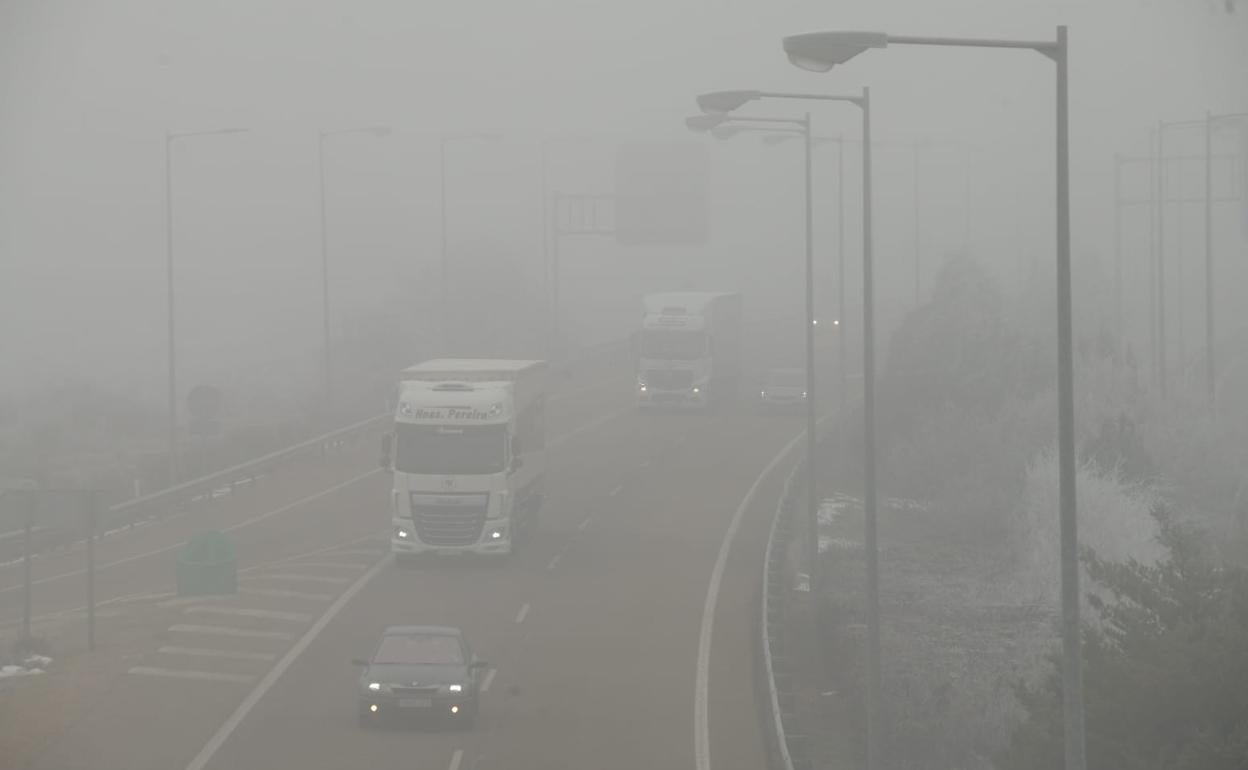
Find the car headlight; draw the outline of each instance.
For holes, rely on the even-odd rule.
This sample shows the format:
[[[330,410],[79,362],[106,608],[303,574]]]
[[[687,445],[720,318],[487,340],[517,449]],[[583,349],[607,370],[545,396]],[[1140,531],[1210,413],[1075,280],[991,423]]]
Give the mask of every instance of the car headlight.
[[[452,693],[458,693],[462,692],[463,688],[461,684],[452,684],[448,686],[448,691]]]
[[[693,387],[692,391],[694,394],[698,394],[701,392],[700,388],[695,386],[696,387]]]
[[[377,692],[381,691],[382,687],[380,683],[376,682],[372,682],[368,684],[368,690],[373,692]]]
[[[807,398],[807,393],[808,392],[804,391],[802,393],[802,398]]]
[[[767,394],[765,390],[764,391],[760,391],[760,397],[762,398],[766,398]]]
[[[639,383],[638,386],[639,392],[647,392],[647,385],[644,383]]]

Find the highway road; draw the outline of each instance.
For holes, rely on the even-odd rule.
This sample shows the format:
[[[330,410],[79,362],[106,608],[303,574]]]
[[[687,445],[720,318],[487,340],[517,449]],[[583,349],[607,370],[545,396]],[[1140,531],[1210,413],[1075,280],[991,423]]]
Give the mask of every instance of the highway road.
[[[754,481],[800,429],[795,421],[743,413],[717,416],[637,415],[628,408],[629,394],[616,388],[582,390],[552,410],[551,476],[540,536],[506,565],[454,560],[398,568],[385,556],[387,478],[378,472],[344,485],[340,480],[371,473],[373,444],[324,463],[323,483],[309,488],[334,490],[259,521],[254,506],[235,514],[246,593],[225,602],[161,602],[169,626],[149,644],[127,655],[130,675],[110,691],[107,707],[96,710],[41,756],[35,767],[165,769],[404,767],[464,769],[653,768],[761,768],[765,763],[753,681],[754,634],[763,542],[782,473]],[[357,672],[349,659],[367,654],[383,627],[400,622],[461,626],[492,668],[475,730],[361,730],[355,722]],[[171,590],[171,553],[123,540],[101,562],[118,561],[108,584],[113,597],[152,590],[154,575],[164,570],[164,590]],[[69,566],[51,559],[41,566],[41,604],[72,607],[77,587]],[[707,629],[708,591],[716,574],[717,600]],[[265,484],[300,499],[277,474]],[[699,747],[698,699],[705,708],[706,734]],[[737,510],[753,486],[757,505]],[[316,471],[291,469],[293,480]]]

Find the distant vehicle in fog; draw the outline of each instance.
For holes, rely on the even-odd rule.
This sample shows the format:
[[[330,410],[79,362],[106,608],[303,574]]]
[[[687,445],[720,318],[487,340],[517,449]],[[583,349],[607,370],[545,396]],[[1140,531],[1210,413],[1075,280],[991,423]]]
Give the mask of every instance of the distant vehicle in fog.
[[[760,391],[760,403],[766,410],[800,410],[807,400],[806,381],[804,369],[784,368],[786,369],[772,369],[767,373]]]
[[[432,626],[392,626],[385,629],[378,647],[370,658],[356,659],[353,663],[364,668],[359,681],[358,718],[361,727],[404,717],[437,719],[471,727],[479,711],[481,672],[489,665],[474,656],[461,631],[455,628]]]
[[[546,439],[545,420],[548,372],[544,361],[436,359],[407,368],[401,374],[393,432],[383,438],[382,466],[393,471],[391,548],[397,560],[426,553],[510,554],[519,539],[535,530],[543,496]]]
[[[637,401],[639,408],[670,407],[707,410],[731,401],[738,390],[741,355],[742,300],[740,294],[719,292],[679,292],[646,295],[643,299],[643,312],[638,363]]]

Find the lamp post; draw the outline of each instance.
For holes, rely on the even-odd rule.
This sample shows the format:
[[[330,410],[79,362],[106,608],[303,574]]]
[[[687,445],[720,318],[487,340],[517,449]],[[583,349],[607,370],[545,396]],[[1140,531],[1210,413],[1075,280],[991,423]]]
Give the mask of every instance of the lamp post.
[[[699,104],[709,113],[689,118],[686,122],[692,130],[708,130],[718,138],[726,139],[742,131],[775,131],[778,125],[781,131],[796,131],[803,139],[805,154],[804,172],[805,274],[804,286],[805,304],[805,369],[807,456],[808,535],[807,539],[809,580],[813,592],[815,587],[818,563],[817,501],[816,492],[816,406],[814,338],[817,323],[814,310],[812,167],[813,142],[809,112],[800,118],[737,117],[727,114],[741,104],[728,106],[723,111],[714,108],[724,102],[723,94],[708,94],[699,97]]]
[[[218,129],[175,133],[166,131],[164,146],[165,176],[166,254],[167,311],[167,364],[168,406],[168,483],[170,487],[177,483],[177,397],[176,374],[176,328],[174,262],[175,252],[173,198],[173,145],[179,141],[196,137],[212,136],[247,132],[247,129],[237,128]]]
[[[878,32],[818,32],[785,37],[783,47],[795,66],[822,73],[868,50],[900,44],[907,45],[1035,50],[1056,63],[1056,246],[1059,415],[1058,419],[1063,643],[1063,701],[1065,770],[1086,770],[1086,761],[1079,616],[1079,590],[1074,428],[1073,357],[1071,302],[1068,74],[1067,28],[1059,25],[1054,41],[896,36]],[[876,690],[877,702],[868,704],[868,767],[875,768],[881,765],[881,744],[877,670],[869,672],[868,691]],[[878,639],[878,628],[867,632],[873,643]]]
[[[837,147],[837,298],[836,317],[833,324],[836,328],[838,340],[838,397],[839,409],[843,413],[846,407],[847,387],[846,348],[846,335],[842,322],[846,318],[845,303],[845,276],[844,177],[844,148],[846,141],[842,136],[834,137],[813,137],[812,141],[815,146],[822,144],[835,143]],[[780,144],[793,138],[792,134],[776,133],[764,137],[763,142],[767,144]]]
[[[1235,113],[1215,114],[1207,111],[1203,119],[1192,121],[1159,122],[1157,126],[1159,163],[1164,167],[1166,159],[1160,152],[1164,147],[1161,140],[1167,129],[1185,127],[1202,129],[1204,172],[1203,208],[1205,294],[1205,376],[1208,402],[1211,406],[1215,405],[1216,390],[1215,385],[1216,364],[1215,335],[1215,297],[1213,289],[1214,265],[1214,251],[1212,210],[1213,198],[1212,182],[1213,160],[1212,148],[1214,131],[1221,122],[1248,119],[1248,113]],[[1184,201],[1181,185],[1177,203],[1181,213]],[[1159,198],[1163,213],[1166,200],[1164,189]],[[1164,322],[1161,330],[1164,335]],[[1164,321],[1164,303],[1162,317]]]
[[[872,200],[872,143],[870,123],[870,89],[864,87],[860,95],[831,95],[752,91],[724,92],[702,96],[699,101],[704,110],[726,111],[756,99],[787,99],[849,102],[859,107],[862,117],[863,262],[864,448],[864,546],[866,554],[868,641],[867,707],[870,715],[877,710],[879,698],[879,646],[878,557],[876,509],[876,482],[874,300]],[[807,427],[809,477],[807,495],[813,537],[817,521],[817,504],[814,478],[816,443],[813,404],[808,404]],[[869,727],[869,736],[877,735],[878,731]],[[879,754],[868,750],[869,759]],[[808,379],[814,368],[808,366]],[[813,393],[813,384],[807,389]]]
[[[494,133],[466,133],[462,134],[444,134],[439,137],[439,204],[441,249],[440,280],[440,321],[441,343],[445,353],[449,353],[450,346],[448,317],[449,305],[450,264],[448,242],[447,205],[447,145],[453,142],[464,141],[499,141],[501,136]]]
[[[319,225],[321,246],[322,298],[322,320],[324,420],[328,423],[331,419],[333,401],[332,388],[332,357],[330,301],[329,253],[327,235],[327,195],[325,154],[326,140],[331,137],[350,134],[367,133],[379,138],[390,135],[389,127],[371,127],[321,131],[318,135],[318,156]]]

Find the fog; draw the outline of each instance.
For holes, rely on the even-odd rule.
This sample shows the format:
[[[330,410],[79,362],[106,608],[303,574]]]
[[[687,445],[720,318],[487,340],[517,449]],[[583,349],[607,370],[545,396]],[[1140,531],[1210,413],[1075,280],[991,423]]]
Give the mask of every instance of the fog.
[[[1071,24],[1075,244],[1080,271],[1104,268],[1110,256],[1111,154],[1145,152],[1152,120],[1195,118],[1242,95],[1244,21],[1198,3],[911,3],[884,10],[867,3],[843,3],[831,17],[819,4],[473,3],[431,8],[401,4],[223,3],[201,8],[155,3],[4,3],[1,136],[6,390],[23,392],[65,378],[82,378],[158,398],[164,374],[162,133],[238,126],[249,133],[175,144],[178,340],[186,383],[221,378],[281,355],[294,367],[318,347],[320,308],[315,154],[317,131],[373,125],[393,127],[391,138],[335,137],[327,153],[335,328],[351,317],[418,292],[438,254],[437,135],[485,130],[505,135],[502,145],[452,146],[448,198],[451,249],[496,248],[540,281],[536,141],[545,135],[599,136],[598,151],[555,151],[553,185],[577,192],[611,192],[611,138],[681,138],[692,95],[717,88],[852,89],[867,83],[876,90],[876,126],[884,141],[924,140],[971,148],[971,249],[1009,277],[1017,277],[1020,251],[1044,256],[1052,250],[1052,87],[1049,67],[1027,54],[989,58],[972,51],[897,51],[824,78],[791,69],[774,41],[791,30],[822,24],[1043,37],[1057,21]],[[780,264],[800,249],[800,151],[763,148],[747,138],[715,147],[714,240],[703,249],[629,251],[599,242],[568,248],[568,310],[594,339],[619,333],[628,313],[599,322],[592,307],[632,306],[637,288],[696,263],[716,281],[735,285],[745,277],[801,277]],[[905,297],[913,233],[909,148],[879,150],[877,188],[881,296]],[[936,145],[921,165],[923,248],[930,274],[946,252],[962,247],[961,157]],[[817,131],[855,137],[857,114],[834,106],[817,110]],[[817,196],[830,205],[833,158],[820,163]],[[818,241],[825,256],[833,240],[830,217],[821,215]],[[576,154],[596,159],[603,174],[576,167]],[[757,112],[798,112],[800,106],[770,106]]]
[[[1173,506],[1189,512],[1205,506],[1218,538],[1235,515],[1248,522],[1241,462],[1248,378],[1248,121],[1227,121],[1213,133],[1213,229],[1206,233],[1202,124],[1164,129],[1171,206],[1160,231],[1167,262],[1164,342],[1176,395],[1169,401],[1124,396],[1107,383],[1128,357],[1147,391],[1156,228],[1150,166],[1116,158],[1152,158],[1158,123],[1248,112],[1248,6],[1238,0],[0,0],[0,477],[47,477],[50,468],[104,467],[64,478],[107,478],[110,500],[162,486],[168,390],[167,237],[173,242],[177,409],[195,386],[210,385],[226,394],[225,430],[253,429],[264,436],[197,454],[180,472],[184,480],[391,408],[396,367],[434,357],[582,359],[586,351],[637,338],[644,294],[667,291],[740,291],[744,300],[742,381],[752,398],[770,368],[800,368],[804,325],[804,155],[800,141],[768,144],[752,133],[721,141],[685,128],[697,95],[711,90],[761,90],[852,94],[870,86],[874,129],[874,235],[879,370],[884,371],[882,494],[956,507],[957,483],[930,482],[905,466],[922,454],[911,431],[907,408],[924,398],[924,329],[977,333],[982,327],[948,322],[935,286],[974,280],[1001,292],[986,320],[1018,335],[990,348],[1004,355],[1041,345],[1051,368],[1055,316],[1055,89],[1052,62],[1034,52],[898,46],[869,52],[825,74],[798,70],[785,58],[781,39],[808,30],[888,30],[898,34],[1047,40],[1061,24],[1070,34],[1070,138],[1075,335],[1077,346],[1121,332],[1112,375],[1078,361],[1080,458],[1095,456],[1097,423],[1117,410],[1188,453],[1171,467],[1148,465],[1150,491],[1191,485]],[[785,100],[749,104],[741,114],[800,118],[809,111],[814,133],[814,316],[848,339],[849,373],[829,362],[836,347],[821,337],[818,394],[855,416],[859,392],[842,393],[829,383],[862,381],[861,113],[852,104]],[[705,243],[625,247],[608,233],[558,235],[559,307],[551,311],[548,194],[604,197],[602,227],[610,229],[618,148],[639,142],[685,142],[710,158],[709,235]],[[1030,522],[1057,500],[1035,496],[1039,480],[1057,482],[1048,451],[1055,436],[1051,370],[1043,386],[1002,397],[1013,422],[966,440],[1002,443],[1000,467],[925,465],[932,477],[1000,473],[1012,480],[1009,494],[974,501],[1022,510]],[[723,467],[693,469],[694,486],[753,478],[791,435],[738,427],[735,439],[703,437]],[[1219,351],[1229,361],[1221,426],[1203,404],[1206,239],[1214,252]],[[861,421],[851,422],[820,496],[861,495]],[[134,422],[35,435],[63,407],[125,411]],[[332,386],[323,386],[322,248],[329,273]],[[689,438],[665,424],[650,449],[676,456]],[[975,420],[946,412],[913,435],[961,430]],[[1205,450],[1182,431],[1208,428],[1227,442]],[[632,360],[617,379],[624,391],[644,383]],[[1110,525],[1093,545],[1137,541]],[[575,203],[555,215],[560,227],[582,224]],[[736,506],[744,488],[719,503],[718,528]],[[577,491],[575,501],[588,511],[603,491]],[[1116,312],[1115,253],[1121,256],[1121,317]],[[166,173],[171,185],[172,231],[166,228]],[[760,487],[774,510],[779,483]],[[567,363],[577,388],[592,379]],[[613,440],[615,450],[653,425]],[[838,257],[846,262],[844,287],[838,287]],[[320,479],[345,483],[341,467]]]

